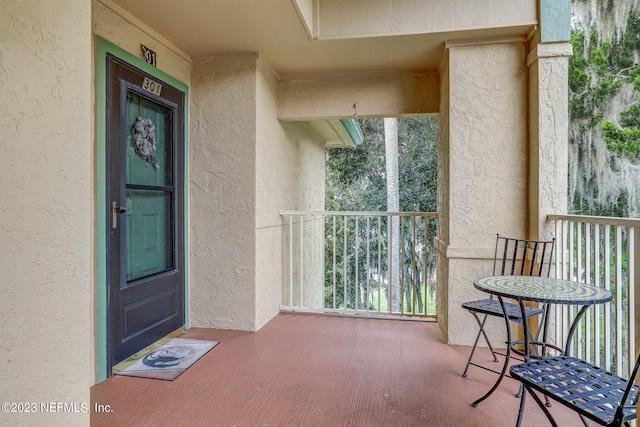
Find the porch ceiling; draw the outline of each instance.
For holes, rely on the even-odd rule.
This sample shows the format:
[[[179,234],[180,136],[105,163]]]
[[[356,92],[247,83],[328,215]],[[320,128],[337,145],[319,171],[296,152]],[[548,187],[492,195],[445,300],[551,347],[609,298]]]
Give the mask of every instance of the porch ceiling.
[[[452,31],[433,30],[426,33],[420,30],[398,31],[392,28],[395,23],[389,23],[387,34],[369,26],[365,35],[356,29],[349,35],[318,37],[314,41],[309,35],[296,5],[306,5],[311,8],[312,0],[192,0],[188,2],[179,2],[172,0],[112,0],[119,6],[156,31],[193,58],[233,53],[259,52],[280,76],[311,74],[407,71],[416,72],[437,69],[445,42],[482,37],[526,35],[536,23],[531,20],[531,13],[525,13],[519,20],[506,19],[507,25],[465,25]],[[363,2],[356,9],[353,2],[349,6],[349,15],[336,18],[339,22],[355,22],[362,23],[355,14],[367,14],[367,7],[378,8],[378,21],[385,13],[384,2]],[[435,2],[441,13],[445,12],[454,23],[441,27],[453,30],[456,23],[455,5]],[[402,8],[395,11],[394,19],[402,19]],[[520,0],[523,5],[536,2]],[[464,14],[466,7],[458,12]],[[430,12],[423,8],[425,14]]]

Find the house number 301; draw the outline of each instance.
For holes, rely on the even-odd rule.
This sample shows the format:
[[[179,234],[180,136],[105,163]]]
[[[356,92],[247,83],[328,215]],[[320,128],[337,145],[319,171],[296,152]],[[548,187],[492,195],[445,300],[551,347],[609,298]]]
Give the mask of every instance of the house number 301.
[[[143,89],[156,95],[160,96],[162,85],[146,77],[145,77],[143,81],[142,87]]]

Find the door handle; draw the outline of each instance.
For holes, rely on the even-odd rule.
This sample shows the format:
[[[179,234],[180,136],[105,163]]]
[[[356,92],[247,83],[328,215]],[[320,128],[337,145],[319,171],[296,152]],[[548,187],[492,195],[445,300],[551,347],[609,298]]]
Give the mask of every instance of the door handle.
[[[112,201],[112,228],[115,229],[117,228],[118,219],[117,214],[120,213],[130,210],[130,208],[126,206],[118,206],[116,201]]]

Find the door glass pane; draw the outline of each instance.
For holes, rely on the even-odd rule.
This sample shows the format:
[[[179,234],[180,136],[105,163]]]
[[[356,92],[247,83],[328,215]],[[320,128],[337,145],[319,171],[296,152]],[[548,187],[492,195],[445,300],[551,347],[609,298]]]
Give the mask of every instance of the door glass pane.
[[[165,186],[172,186],[171,126],[172,110],[166,107],[133,92],[127,92],[126,121],[127,142],[126,147],[126,182],[130,184]]]
[[[172,219],[171,197],[173,193],[160,190],[142,190],[128,189],[126,196],[127,208],[128,206],[126,225],[126,278],[128,282],[173,268]]]

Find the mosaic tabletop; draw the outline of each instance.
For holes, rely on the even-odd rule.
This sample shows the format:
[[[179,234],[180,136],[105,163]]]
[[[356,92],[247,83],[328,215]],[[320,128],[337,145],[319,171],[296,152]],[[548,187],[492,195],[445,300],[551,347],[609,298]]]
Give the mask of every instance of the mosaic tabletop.
[[[486,292],[504,297],[547,303],[580,305],[604,303],[612,300],[612,295],[609,290],[591,285],[572,281],[549,278],[529,276],[491,276],[474,280],[474,284],[476,288]]]

